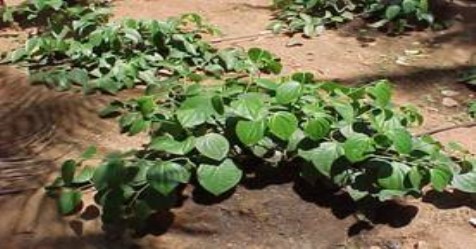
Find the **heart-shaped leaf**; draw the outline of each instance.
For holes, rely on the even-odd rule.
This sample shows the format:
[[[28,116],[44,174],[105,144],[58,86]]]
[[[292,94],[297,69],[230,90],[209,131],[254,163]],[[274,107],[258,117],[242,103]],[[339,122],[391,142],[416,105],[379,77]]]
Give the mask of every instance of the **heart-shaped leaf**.
[[[237,136],[242,143],[248,146],[256,144],[258,142],[264,137],[266,129],[266,125],[264,121],[239,121],[237,124],[236,128],[236,132]]]
[[[200,165],[197,171],[197,178],[201,186],[208,191],[214,195],[218,196],[224,193],[237,185],[241,179],[243,172],[230,160],[228,159],[218,166],[205,164]]]
[[[227,155],[229,151],[230,144],[226,138],[219,134],[213,133],[208,134],[196,139],[196,147],[199,152],[203,155],[209,158],[219,161],[223,160]]]
[[[298,128],[298,121],[295,115],[289,112],[287,112],[281,111],[283,112],[278,112],[273,114],[270,118],[268,123],[268,127],[269,127],[272,134],[285,141],[289,140],[290,138],[293,134]]]

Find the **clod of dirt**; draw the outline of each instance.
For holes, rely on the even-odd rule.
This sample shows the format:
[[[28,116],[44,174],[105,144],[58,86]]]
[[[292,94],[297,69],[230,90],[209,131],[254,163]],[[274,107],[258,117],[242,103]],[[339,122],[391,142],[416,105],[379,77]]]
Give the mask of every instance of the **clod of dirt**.
[[[443,106],[452,108],[453,107],[458,107],[459,105],[459,103],[455,100],[454,99],[449,97],[445,97],[444,99],[443,97],[442,104]]]

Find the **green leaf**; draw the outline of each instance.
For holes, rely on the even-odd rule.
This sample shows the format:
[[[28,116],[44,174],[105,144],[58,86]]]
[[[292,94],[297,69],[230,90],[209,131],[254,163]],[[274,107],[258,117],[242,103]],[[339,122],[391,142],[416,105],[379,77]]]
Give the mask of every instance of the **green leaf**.
[[[265,50],[258,48],[252,48],[248,50],[248,55],[249,57],[253,62],[258,63],[264,61],[268,61],[273,59],[273,57],[271,53]]]
[[[191,128],[204,123],[215,113],[215,111],[210,97],[206,96],[195,96],[185,100],[180,107],[176,112],[177,118],[182,126],[186,128]]]
[[[141,42],[142,41],[142,37],[140,33],[136,30],[131,28],[125,28],[124,31],[125,37],[132,41],[135,44],[137,44]]]
[[[203,155],[207,157],[215,160],[220,161],[226,157],[229,151],[230,146],[228,140],[220,134],[210,133],[196,139],[196,147],[199,152]]]
[[[391,130],[388,132],[388,136],[393,142],[393,143],[395,150],[401,154],[408,154],[412,151],[413,147],[412,135],[406,130],[402,128],[399,128]]]
[[[396,5],[392,5],[388,7],[387,8],[385,14],[386,19],[388,20],[392,20],[396,18],[400,13],[402,9],[400,6]]]
[[[65,191],[61,192],[61,193],[58,200],[58,208],[61,214],[66,215],[73,213],[78,207],[81,203],[82,194],[78,191],[70,190],[72,191]]]
[[[476,172],[474,171],[468,173],[455,175],[453,178],[452,183],[451,182],[452,186],[453,187],[461,191],[469,193],[476,193]]]
[[[97,150],[98,149],[94,146],[90,146],[80,155],[82,156],[80,156],[82,160],[87,160],[91,159],[95,154],[96,156]]]
[[[324,118],[316,118],[309,121],[305,124],[304,130],[305,134],[311,138],[312,139],[317,141],[322,139],[328,135],[331,129],[330,125],[328,120]]]
[[[319,147],[312,150],[306,151],[301,150],[298,152],[299,156],[308,161],[311,161],[316,169],[325,176],[330,178],[332,173],[332,167],[335,161],[343,154],[343,150],[340,144],[336,143],[329,142],[321,143]]]
[[[187,154],[195,148],[195,138],[191,136],[192,137],[189,137],[183,141],[177,141],[170,135],[166,134],[166,135],[158,137],[152,139],[150,146],[150,148],[154,150],[163,151],[171,154],[180,155],[185,155]]]
[[[95,170],[94,168],[90,167],[86,167],[77,174],[74,179],[73,182],[73,183],[78,184],[83,184],[89,182],[93,177]]]
[[[390,102],[391,96],[392,95],[391,88],[388,82],[386,81],[380,81],[373,87],[368,88],[368,91],[370,94],[375,100],[378,106],[382,107],[386,107]]]
[[[79,85],[83,85],[88,83],[89,79],[89,76],[87,71],[83,69],[80,69],[76,68],[72,70],[68,73],[68,75],[69,79],[73,82]]]
[[[302,86],[299,82],[293,81],[289,81],[279,86],[276,91],[276,100],[281,104],[288,104],[297,101],[300,96],[301,96],[302,92]]]
[[[434,189],[441,192],[442,191],[448,186],[452,179],[452,173],[447,170],[436,168],[430,170],[431,183]]]
[[[235,115],[249,120],[258,121],[263,119],[267,115],[267,110],[263,98],[262,94],[246,94],[240,96],[239,99],[234,101],[230,104],[231,108]]]
[[[143,96],[138,99],[137,102],[139,109],[143,116],[148,116],[154,113],[154,112],[156,108],[156,104],[153,97],[151,96]]]
[[[423,186],[424,180],[424,176],[418,167],[412,167],[410,171],[407,174],[408,179],[411,185],[414,189],[421,189]]]
[[[286,141],[290,139],[290,138],[293,134],[298,128],[298,121],[295,115],[289,112],[280,111],[280,112],[275,113],[269,118],[268,127],[270,128],[270,132],[274,135],[282,140]]]
[[[239,121],[237,124],[236,128],[236,132],[237,136],[242,143],[248,146],[254,145],[264,138],[265,133],[266,129],[266,125],[264,121]]]
[[[381,160],[372,160],[372,166],[377,167],[378,183],[383,189],[390,190],[404,190],[406,189],[404,185],[405,176],[410,169],[407,165],[397,162],[389,162]]]
[[[348,123],[353,123],[355,115],[354,109],[352,105],[351,104],[347,102],[337,101],[333,101],[332,104],[335,109],[340,116]]]
[[[272,80],[259,78],[255,80],[256,84],[261,87],[265,89],[275,91],[280,86]]]
[[[300,73],[295,73],[291,76],[292,80],[298,82],[302,84],[309,84],[314,82],[314,76],[312,73],[304,72],[298,72]]]
[[[73,181],[76,169],[76,162],[73,160],[68,160],[64,162],[61,169],[61,176],[63,180],[66,185],[70,185]]]
[[[201,186],[208,191],[213,194],[217,196],[222,194],[236,186],[240,181],[243,173],[231,160],[227,159],[224,162],[217,166],[213,165],[203,164],[200,165],[197,171],[197,178]]]
[[[147,172],[147,181],[155,190],[164,195],[168,195],[181,183],[187,183],[190,178],[190,172],[185,168],[181,165],[176,163],[170,162],[161,162],[156,164],[149,168]]]
[[[218,114],[223,115],[225,111],[224,103],[222,97],[218,96],[215,96],[211,99],[214,109]]]
[[[129,135],[133,136],[145,130],[148,126],[149,122],[141,118],[137,118],[137,119],[133,121],[130,127],[129,131]]]
[[[119,186],[122,183],[124,174],[124,162],[117,159],[112,159],[107,161],[98,167],[95,171],[92,180],[95,188],[99,191],[106,188],[111,188]]]
[[[368,157],[367,153],[374,151],[374,149],[372,145],[372,139],[366,135],[364,134],[359,133],[355,133],[348,137],[343,146],[345,153],[345,155],[350,162],[354,163],[359,162],[364,160]]]

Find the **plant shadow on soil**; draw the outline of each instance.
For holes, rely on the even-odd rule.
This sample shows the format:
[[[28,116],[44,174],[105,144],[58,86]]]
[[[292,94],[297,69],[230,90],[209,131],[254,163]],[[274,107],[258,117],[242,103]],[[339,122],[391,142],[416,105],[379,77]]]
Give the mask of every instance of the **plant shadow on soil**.
[[[402,227],[410,223],[416,215],[418,211],[417,207],[394,201],[389,201],[384,203],[380,203],[375,200],[361,203],[356,203],[345,193],[335,188],[331,188],[323,183],[319,183],[312,185],[301,178],[296,170],[296,165],[285,165],[281,167],[256,167],[253,176],[248,175],[242,181],[238,189],[242,188],[253,191],[267,191],[266,188],[274,185],[279,187],[284,192],[289,190],[293,193],[284,193],[285,195],[290,194],[296,194],[301,200],[316,205],[316,212],[323,209],[330,210],[333,217],[338,220],[343,220],[356,215],[358,213],[363,215],[365,219],[356,219],[355,223],[348,227],[347,236],[354,236],[360,234],[361,232],[373,229],[377,225],[387,225],[395,228]],[[146,229],[140,232],[139,236],[144,236],[148,234],[159,235],[165,234],[174,224],[175,217],[173,212],[161,212],[150,219]],[[197,185],[191,193],[191,199],[197,204],[207,206],[219,204],[233,197],[233,195],[237,190],[233,189],[219,196],[213,196]],[[181,196],[179,203],[175,206],[178,208],[183,206],[187,197]],[[291,184],[291,188],[285,188]]]

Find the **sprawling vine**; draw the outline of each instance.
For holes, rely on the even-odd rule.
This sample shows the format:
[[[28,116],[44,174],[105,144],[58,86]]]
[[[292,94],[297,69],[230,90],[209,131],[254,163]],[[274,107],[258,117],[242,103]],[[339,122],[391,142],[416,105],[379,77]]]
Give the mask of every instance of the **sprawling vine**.
[[[60,175],[47,189],[50,194],[58,198],[59,210],[64,214],[74,213],[82,203],[82,190],[94,190],[96,203],[102,207],[102,219],[104,223],[139,228],[155,212],[172,208],[184,185],[192,185],[219,196],[233,189],[242,181],[262,167],[290,167],[311,184],[321,180],[345,191],[356,201],[368,198],[384,201],[410,195],[419,196],[427,186],[442,192],[448,185],[469,192],[476,192],[476,161],[463,149],[457,146],[447,149],[429,136],[413,136],[409,130],[412,126],[421,124],[422,116],[411,106],[398,107],[391,103],[392,90],[387,81],[380,81],[361,87],[345,87],[336,83],[318,81],[309,73],[297,73],[281,78],[262,77],[261,72],[279,74],[282,68],[278,58],[261,48],[252,48],[247,51],[232,48],[218,50],[202,39],[201,34],[214,30],[197,15],[192,14],[163,21],[130,19],[119,22],[108,22],[82,14],[59,28],[51,21],[38,37],[31,37],[25,45],[9,54],[5,61],[28,68],[33,79],[62,90],[80,87],[89,93],[97,90],[113,94],[124,89],[146,86],[144,95],[134,99],[114,101],[100,113],[104,117],[116,117],[123,132],[132,135],[145,133],[150,137],[141,149],[107,155],[97,166],[90,160],[96,151],[91,147],[77,159],[64,161]],[[202,80],[210,77],[216,79],[214,84],[200,84]],[[62,11],[71,12],[70,6],[62,5]],[[335,5],[336,13],[342,13],[342,6]],[[79,9],[90,7],[74,6]]]

